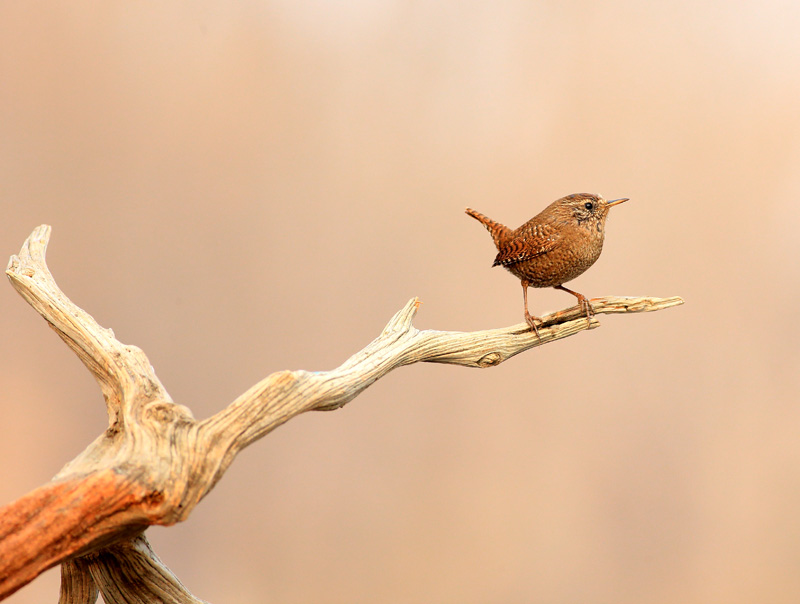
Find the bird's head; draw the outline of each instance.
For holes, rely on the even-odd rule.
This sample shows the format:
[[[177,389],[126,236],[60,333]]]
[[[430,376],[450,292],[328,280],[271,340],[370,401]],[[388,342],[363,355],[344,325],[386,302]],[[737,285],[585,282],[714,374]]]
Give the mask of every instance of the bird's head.
[[[610,208],[628,200],[628,198],[624,198],[608,201],[598,194],[578,193],[561,198],[552,204],[560,219],[566,221],[576,221],[580,225],[596,223],[604,223]]]

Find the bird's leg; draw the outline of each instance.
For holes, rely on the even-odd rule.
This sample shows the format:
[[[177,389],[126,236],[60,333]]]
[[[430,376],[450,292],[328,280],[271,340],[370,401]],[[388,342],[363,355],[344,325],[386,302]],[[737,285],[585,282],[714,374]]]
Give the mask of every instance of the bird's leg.
[[[527,294],[529,285],[528,281],[524,280],[521,280],[523,290],[524,304],[524,317],[526,321],[531,328],[531,330],[535,332],[537,336],[537,338],[541,339],[536,322],[537,321],[541,322],[540,318],[530,315],[528,308]]]
[[[594,313],[591,304],[587,298],[581,294],[577,292],[571,290],[567,288],[562,285],[553,286],[555,289],[559,289],[569,293],[577,297],[580,309],[582,309],[586,315],[588,321]]]

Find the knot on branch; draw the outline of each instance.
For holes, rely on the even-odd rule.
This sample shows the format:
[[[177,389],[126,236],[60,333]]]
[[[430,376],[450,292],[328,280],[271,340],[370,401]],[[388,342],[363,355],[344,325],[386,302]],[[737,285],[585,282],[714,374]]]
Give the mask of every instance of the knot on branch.
[[[497,352],[491,352],[481,357],[477,362],[477,365],[482,368],[495,366],[499,364],[504,360],[501,354]]]
[[[153,401],[143,406],[142,413],[142,420],[150,422],[154,422],[158,424],[170,424],[178,422],[190,422],[194,421],[191,411],[186,407],[182,405],[178,405],[170,401]]]

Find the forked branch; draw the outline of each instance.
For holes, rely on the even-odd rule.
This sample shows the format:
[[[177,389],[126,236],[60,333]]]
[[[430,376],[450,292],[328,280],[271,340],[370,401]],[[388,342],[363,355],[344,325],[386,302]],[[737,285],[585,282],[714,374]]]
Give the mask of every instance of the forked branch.
[[[42,225],[33,231],[18,256],[13,256],[6,272],[13,285],[81,359],[100,384],[107,404],[109,428],[58,473],[54,480],[0,510],[0,600],[50,567],[63,562],[61,603],[94,602],[101,592],[106,602],[199,602],[156,557],[142,533],[148,525],[168,525],[185,519],[222,476],[239,451],[298,414],[312,410],[325,411],[340,408],[394,368],[419,362],[445,363],[473,367],[492,367],[522,352],[600,325],[596,318],[587,319],[577,306],[545,316],[537,338],[525,324],[477,332],[451,332],[415,329],[412,322],[420,303],[411,299],[389,322],[380,336],[337,368],[327,372],[283,371],[268,376],[211,418],[196,422],[187,407],[173,403],[141,349],[123,344],[62,293],[48,269],[44,258],[51,228]],[[680,298],[607,298],[592,299],[595,314],[655,311],[683,303]]]

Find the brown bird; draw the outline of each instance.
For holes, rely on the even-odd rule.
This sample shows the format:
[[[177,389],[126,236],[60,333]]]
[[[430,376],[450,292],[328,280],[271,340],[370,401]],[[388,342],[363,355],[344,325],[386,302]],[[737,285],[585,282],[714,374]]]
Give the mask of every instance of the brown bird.
[[[553,287],[567,292],[577,297],[579,305],[589,319],[593,313],[589,300],[585,296],[562,286],[586,271],[600,256],[603,244],[605,222],[611,207],[629,200],[625,198],[607,201],[600,195],[580,193],[558,199],[533,218],[515,230],[509,228],[468,207],[465,212],[481,222],[489,231],[498,250],[493,266],[501,265],[521,280],[524,302],[524,318],[533,331],[539,336],[537,322],[541,322],[540,318],[531,316],[528,310],[527,291],[529,286],[538,288]]]

